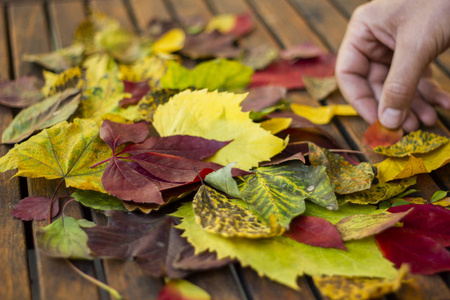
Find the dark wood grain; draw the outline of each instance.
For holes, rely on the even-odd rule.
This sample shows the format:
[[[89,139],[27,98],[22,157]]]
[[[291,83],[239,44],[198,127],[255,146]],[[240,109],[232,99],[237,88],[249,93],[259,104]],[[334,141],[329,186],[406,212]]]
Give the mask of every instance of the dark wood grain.
[[[119,0],[91,0],[88,5],[91,10],[96,10],[102,12],[115,19],[119,21],[122,27],[129,30],[135,30],[132,20],[130,19],[127,11],[123,1]]]
[[[142,0],[129,0],[130,4],[136,20],[137,25],[140,30],[144,30],[147,26],[150,20],[154,19],[163,20],[171,20],[171,17],[164,4],[163,0],[156,0],[152,1]]]

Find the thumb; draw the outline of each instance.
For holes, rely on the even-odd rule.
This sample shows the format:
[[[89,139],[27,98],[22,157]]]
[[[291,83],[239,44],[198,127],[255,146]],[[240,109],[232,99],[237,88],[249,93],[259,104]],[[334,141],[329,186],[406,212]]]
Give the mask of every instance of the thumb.
[[[378,110],[379,120],[383,126],[393,129],[401,127],[410,109],[411,104],[416,93],[418,82],[426,67],[429,63],[428,56],[424,54],[423,48],[413,42],[409,41],[397,41],[395,48],[391,66],[383,87]]]

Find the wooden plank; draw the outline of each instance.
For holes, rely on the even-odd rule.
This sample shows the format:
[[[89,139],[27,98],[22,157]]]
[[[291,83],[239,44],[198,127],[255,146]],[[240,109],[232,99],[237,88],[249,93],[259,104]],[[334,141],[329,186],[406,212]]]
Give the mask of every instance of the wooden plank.
[[[139,30],[144,30],[152,19],[167,20],[171,19],[170,15],[166,9],[163,0],[156,0],[152,1],[144,0],[130,0],[130,5],[134,14]]]
[[[41,69],[30,64],[26,63],[21,63],[20,58],[26,53],[38,53],[50,51],[50,40],[46,24],[45,13],[42,4],[34,3],[26,5],[10,6],[10,21],[13,61],[16,72],[16,76],[41,73]],[[38,268],[40,297],[42,300],[47,299],[79,299],[80,297],[84,299],[98,299],[98,289],[90,283],[84,280],[70,268],[66,261],[59,259],[53,259],[36,251],[37,264]],[[51,196],[56,186],[56,181],[48,181],[44,179],[28,179],[28,190],[30,196]],[[94,275],[94,269],[92,263],[87,261],[77,263],[78,267],[90,275]],[[77,218],[81,218],[81,212],[78,205],[70,205],[66,213]],[[33,222],[33,232],[36,233],[37,228],[47,225],[47,221],[41,221],[39,222]],[[56,196],[67,196],[71,194],[67,189],[61,188]],[[70,292],[77,291],[77,293]]]
[[[99,11],[105,13],[112,18],[118,20],[123,28],[130,30],[135,30],[133,23],[129,16],[123,1],[119,0],[91,0],[88,5],[90,9]]]
[[[75,32],[78,26],[85,18],[85,9],[83,3],[79,1],[73,2],[61,2],[51,2],[48,6],[51,23],[54,27],[53,28],[57,42],[58,46],[63,47],[70,46],[73,42]]]
[[[10,178],[17,172],[13,171],[3,173],[0,173],[0,264],[2,267],[2,272],[0,272],[0,295],[2,295],[2,299],[31,299],[31,291],[29,281],[27,254],[27,250],[25,238],[25,231],[23,222],[12,217],[12,209],[17,202],[21,199],[19,178]],[[8,41],[6,32],[5,15],[4,7],[0,7],[0,51],[3,55],[0,56],[0,64],[3,66],[9,66],[9,53],[7,45]],[[0,105],[0,136],[12,120],[12,114],[10,109]],[[0,68],[0,80],[9,79],[9,67]],[[4,156],[12,147],[5,145],[0,145],[0,157]]]
[[[335,5],[338,9],[339,7],[340,12],[344,14],[347,18],[349,18],[356,7],[357,7],[367,2],[366,0],[328,0]]]
[[[284,18],[289,19],[291,26],[288,28],[279,26],[279,24],[275,23],[277,25],[274,31],[287,45],[291,45],[295,43],[295,41],[290,40],[292,33],[285,33],[286,31],[290,31],[306,33],[309,29],[304,22],[299,22],[294,18],[290,19],[294,15],[288,11],[292,10],[288,5],[284,5],[282,1],[278,1],[276,7],[270,1],[260,0],[257,4],[263,19],[267,16],[267,12],[271,11],[272,18],[277,19]],[[442,280],[438,275],[426,277],[424,276],[418,276],[416,277],[418,281],[426,281],[428,285],[424,286],[422,292],[426,296],[425,299],[431,299],[438,292],[441,299],[446,299],[450,298],[450,293],[449,289],[442,289]],[[340,120],[344,126],[350,133],[354,141],[361,145],[361,140],[362,134],[367,126],[361,119],[355,118],[340,118]],[[434,191],[440,189],[428,174],[418,175],[418,182],[417,186],[424,198],[429,198]],[[336,102],[340,103],[344,102],[341,96],[335,96],[333,101],[329,101],[332,103]],[[439,127],[435,127],[431,130],[440,132],[445,131],[445,128]],[[408,290],[408,285],[403,288]],[[262,9],[263,5],[266,9]],[[332,24],[332,26],[336,26],[336,24]],[[343,26],[342,30],[346,30]],[[400,293],[399,297],[403,297]],[[306,4],[308,1],[304,1]]]

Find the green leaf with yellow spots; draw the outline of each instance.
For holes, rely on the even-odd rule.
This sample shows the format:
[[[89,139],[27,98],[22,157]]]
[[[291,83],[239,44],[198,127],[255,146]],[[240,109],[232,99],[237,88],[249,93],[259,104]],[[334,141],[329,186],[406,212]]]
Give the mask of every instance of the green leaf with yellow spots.
[[[245,206],[245,202],[237,199],[230,199],[216,190],[203,184],[199,189],[194,197],[193,206],[196,221],[200,224],[203,229],[211,233],[218,234],[225,237],[235,237],[258,238],[275,236],[280,235],[284,232],[283,228],[273,221],[267,224],[261,220]]]
[[[163,88],[176,89],[181,89],[181,90],[194,87],[194,88],[201,89],[206,88],[211,91],[219,89],[220,90],[226,90],[230,91],[238,89],[245,88],[250,82],[251,77],[253,73],[252,69],[236,61],[220,59],[200,63],[192,70],[187,69],[177,62],[171,61],[168,66],[167,72],[161,79],[161,85]]]
[[[418,130],[407,135],[403,137],[400,141],[393,145],[387,147],[379,146],[373,149],[374,152],[387,156],[396,157],[404,157],[413,154],[426,153],[436,149],[446,144],[450,141],[447,137],[440,136],[427,131]]]
[[[155,112],[157,107],[162,104],[167,103],[171,97],[179,93],[181,90],[161,89],[152,91],[142,98],[137,105],[137,112],[141,120],[153,121],[153,115]]]
[[[317,167],[306,166],[301,161],[293,161],[280,165],[256,168],[254,174],[248,175],[243,177],[244,181],[239,186],[243,199],[268,222],[272,214],[279,225],[287,229],[292,218],[305,212],[305,201],[306,199],[332,210],[338,209],[338,205],[334,191],[334,186],[330,181],[323,166]]]
[[[105,168],[105,164],[93,168],[89,168],[99,162],[111,157],[111,149],[99,138],[99,130],[100,126],[94,120],[80,119],[75,119],[73,123],[62,122],[48,129],[44,129],[43,131],[20,144],[16,144],[6,155],[0,158],[0,172],[4,172],[12,169],[18,169],[16,176],[21,176],[34,178],[41,177],[48,179],[64,178],[67,186],[75,187],[81,189],[95,190],[106,193],[103,188],[101,182],[101,178]]]
[[[312,143],[308,143],[309,147],[309,159],[312,166],[320,166],[322,165],[326,167],[326,171],[331,181],[335,186],[335,192],[341,194],[347,194],[369,189],[375,176],[371,165],[367,162],[363,162],[356,166],[353,165],[342,157],[343,156],[331,152]]]
[[[357,204],[376,204],[379,202],[390,199],[399,194],[403,192],[409,187],[416,184],[416,177],[412,177],[404,180],[398,183],[380,183],[372,185],[370,189],[346,195],[342,196],[345,202],[349,202]]]
[[[5,130],[2,135],[2,143],[17,143],[27,138],[36,131],[50,127],[60,122],[67,120],[76,110],[80,102],[79,89],[69,89],[54,95],[32,105],[22,110],[17,115]]]
[[[74,67],[63,72],[59,74],[55,74],[48,71],[44,71],[45,83],[44,88],[43,86],[42,91],[46,96],[51,96],[70,88],[81,89],[83,88],[85,83],[83,71],[78,67]]]
[[[105,55],[94,55],[85,61],[84,65],[86,68],[86,79],[87,83],[83,94],[83,98],[76,116],[80,118],[91,118],[93,119],[118,110],[118,104],[124,97],[124,84],[118,77],[118,67],[114,60]]]
[[[392,264],[383,257],[373,238],[368,238],[345,243],[348,251],[337,249],[316,247],[300,243],[283,236],[259,239],[229,238],[207,232],[195,221],[195,214],[190,201],[181,207],[171,215],[182,218],[181,224],[176,227],[184,231],[183,236],[193,245],[197,253],[205,251],[216,252],[218,259],[227,257],[239,260],[243,267],[250,266],[261,276],[265,276],[298,291],[297,278],[305,274],[314,275],[334,275],[374,277],[394,279],[397,273]]]

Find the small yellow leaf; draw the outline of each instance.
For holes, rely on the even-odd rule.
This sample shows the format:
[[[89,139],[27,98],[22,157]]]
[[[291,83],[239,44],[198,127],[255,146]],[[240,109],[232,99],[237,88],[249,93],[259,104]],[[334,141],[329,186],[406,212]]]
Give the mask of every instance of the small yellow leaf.
[[[241,94],[210,92],[206,90],[196,91],[187,90],[174,96],[165,104],[159,106],[154,114],[154,127],[161,136],[184,135],[198,136],[209,139],[214,139],[220,141],[233,141],[207,160],[223,165],[227,165],[233,162],[238,161],[237,168],[247,170],[258,165],[262,161],[266,161],[283,150],[287,142],[269,133],[251,120],[248,112],[242,112],[240,105],[247,94]]]
[[[183,48],[185,40],[185,34],[183,30],[179,29],[172,29],[166,33],[161,37],[157,40],[155,42],[153,45],[153,50],[157,53],[170,53],[175,52]]]
[[[272,133],[272,134],[276,134],[288,128],[289,128],[290,125],[292,121],[292,118],[273,118],[260,123],[262,128]]]
[[[335,115],[346,116],[357,116],[357,112],[349,105],[334,105],[315,107],[304,105],[296,104],[294,103],[290,106],[294,113],[309,120],[310,121],[315,124],[322,125],[328,124]]]
[[[214,17],[210,20],[206,27],[205,31],[207,32],[211,32],[215,30],[217,30],[223,33],[229,32],[231,30],[235,27],[236,23],[236,16],[232,14],[223,14]]]

